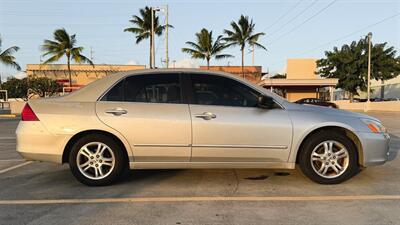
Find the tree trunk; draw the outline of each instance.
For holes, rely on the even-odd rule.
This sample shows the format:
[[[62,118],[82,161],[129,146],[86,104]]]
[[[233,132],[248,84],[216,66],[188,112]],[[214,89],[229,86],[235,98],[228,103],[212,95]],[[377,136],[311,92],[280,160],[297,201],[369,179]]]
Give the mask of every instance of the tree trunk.
[[[70,91],[72,91],[72,79],[70,65],[70,58],[71,57],[67,56],[67,65],[69,77],[69,83]]]
[[[207,70],[209,70],[209,63],[210,59],[206,59],[207,61]]]
[[[241,52],[242,50],[241,54],[242,52],[242,57],[241,66],[242,74],[243,78],[245,78],[244,69],[244,48],[242,48]]]

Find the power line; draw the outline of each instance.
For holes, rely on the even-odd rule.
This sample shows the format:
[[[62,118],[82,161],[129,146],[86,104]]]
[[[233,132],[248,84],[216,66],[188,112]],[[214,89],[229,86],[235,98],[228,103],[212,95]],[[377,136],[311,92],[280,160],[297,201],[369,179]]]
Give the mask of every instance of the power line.
[[[387,21],[394,18],[398,16],[400,16],[400,12],[393,15],[382,19],[376,22],[363,27],[353,32],[346,34],[335,39],[325,43],[317,46],[317,47],[304,51],[303,52],[294,54],[296,56],[303,55],[307,53],[312,52],[325,46],[336,42],[349,37],[363,31]],[[286,59],[284,60],[275,61],[275,63],[269,65],[275,65],[280,63],[281,62],[286,61]]]
[[[315,50],[330,44],[346,38],[358,33],[365,30],[369,28],[380,24],[386,21],[396,17],[400,15],[400,11],[399,13],[393,15],[385,18],[374,23],[366,26],[362,28],[348,34],[342,36],[338,38],[320,45],[314,48],[303,52],[298,55],[301,55],[310,52],[316,51]]]
[[[269,29],[279,22],[298,6],[303,0],[299,0],[297,3],[283,14],[275,21],[270,25],[264,29],[264,31]]]
[[[284,24],[281,26],[271,34],[268,36],[272,36],[281,30],[287,25],[289,24],[297,18],[303,14],[315,4],[318,0],[314,0],[309,6],[304,9],[299,13],[297,14]]]
[[[276,38],[271,41],[270,40],[270,44],[279,40],[283,37],[298,29],[303,25],[312,19],[320,14],[334,4],[338,0],[333,0],[333,1],[313,15],[304,21],[300,24],[296,26],[290,30],[284,33],[277,38]]]

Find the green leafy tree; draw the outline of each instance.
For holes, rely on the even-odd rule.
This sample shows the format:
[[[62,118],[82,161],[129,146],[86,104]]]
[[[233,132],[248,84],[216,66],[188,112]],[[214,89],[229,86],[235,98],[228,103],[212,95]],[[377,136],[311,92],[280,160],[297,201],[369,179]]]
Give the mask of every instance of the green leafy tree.
[[[338,78],[339,80],[337,87],[349,92],[350,94],[350,100],[352,101],[354,95],[358,95],[358,90],[365,91],[367,87],[368,50],[368,42],[365,38],[358,41],[354,41],[350,44],[345,44],[340,48],[334,47],[332,51],[325,51],[325,57],[317,61],[317,65],[319,69],[317,72],[321,77],[334,78]],[[371,52],[371,79],[380,80],[387,80],[396,77],[400,72],[400,68],[399,57],[396,58],[396,52],[393,47],[386,47],[387,43],[378,44],[372,45]]]
[[[19,50],[19,47],[15,46],[10,47],[3,51],[1,50],[2,40],[0,36],[0,62],[4,65],[12,67],[20,71],[21,69],[20,65],[15,61],[15,57],[12,55]],[[0,82],[1,84],[1,80]]]
[[[387,42],[372,45],[371,54],[371,77],[376,80],[386,80],[394,78],[400,74],[400,58],[396,56],[396,51],[393,46],[387,47]],[[366,49],[368,48],[368,44],[366,40],[365,43]]]
[[[136,44],[138,44],[144,40],[146,39],[150,39],[149,46],[149,64],[151,68],[152,64],[151,66],[152,53],[152,49],[154,44],[152,41],[153,40],[151,32],[151,20],[151,8],[147,6],[146,7],[139,10],[140,16],[136,15],[133,15],[131,20],[128,20],[135,26],[128,28],[124,29],[124,32],[130,32],[136,35]],[[166,26],[159,23],[159,17],[154,14],[153,20],[154,26],[154,31],[155,35],[160,36],[162,35],[166,28]],[[168,28],[169,27],[173,28],[173,26],[169,24]]]
[[[185,43],[192,48],[182,48],[182,52],[190,54],[192,58],[206,60],[207,64],[207,68],[208,70],[211,58],[219,59],[228,58],[234,56],[227,54],[219,54],[228,46],[221,42],[222,35],[218,36],[214,42],[212,31],[209,32],[207,29],[203,28],[201,31],[195,34],[196,38],[196,42],[189,41]]]
[[[62,88],[60,84],[59,84],[55,81],[49,78],[45,77],[41,77],[37,78],[33,78],[29,79],[29,88],[30,92],[35,94],[41,97],[51,96],[58,92],[60,92]]]
[[[44,43],[41,48],[44,52],[43,57],[50,56],[43,64],[46,64],[58,61],[64,56],[67,58],[67,64],[69,79],[69,85],[72,86],[71,70],[70,67],[71,61],[75,61],[77,63],[89,63],[94,67],[93,62],[88,58],[81,53],[85,48],[76,46],[77,44],[76,35],[69,35],[64,28],[58,29],[53,32],[54,40],[44,40]]]
[[[1,84],[1,88],[0,89],[7,90],[9,99],[10,98],[21,98],[25,99],[27,98],[28,88],[28,82],[27,78],[20,79],[14,78],[9,78],[7,81]]]
[[[284,79],[288,76],[287,75],[286,73],[282,74],[276,73],[278,74],[276,74],[269,78],[274,79]]]
[[[230,23],[232,30],[225,29],[224,32],[226,35],[226,37],[222,39],[227,42],[229,46],[239,46],[241,53],[241,59],[242,73],[244,78],[244,52],[247,45],[257,47],[266,50],[266,48],[257,41],[262,36],[266,34],[262,32],[258,33],[255,33],[255,25],[251,19],[250,22],[248,16],[241,15],[241,16],[236,24],[235,20]]]

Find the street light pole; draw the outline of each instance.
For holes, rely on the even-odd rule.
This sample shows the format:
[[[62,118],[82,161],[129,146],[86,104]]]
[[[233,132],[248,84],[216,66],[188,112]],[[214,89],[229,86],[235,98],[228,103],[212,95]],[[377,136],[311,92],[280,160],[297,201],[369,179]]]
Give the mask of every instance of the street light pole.
[[[370,31],[368,34],[368,63],[367,80],[367,101],[369,104],[370,100],[370,83],[371,67],[371,42],[372,34]]]
[[[255,48],[253,44],[252,47],[252,66],[254,66],[254,60],[255,52]]]
[[[154,9],[155,8],[151,7],[151,60],[150,65],[151,63],[150,67],[151,69],[154,68],[154,51],[155,53],[154,46]]]
[[[165,42],[166,46],[166,68],[169,68],[169,58],[168,41],[168,36],[169,22],[168,24],[169,10],[168,5],[165,6],[166,14],[166,34],[165,38],[166,38]]]

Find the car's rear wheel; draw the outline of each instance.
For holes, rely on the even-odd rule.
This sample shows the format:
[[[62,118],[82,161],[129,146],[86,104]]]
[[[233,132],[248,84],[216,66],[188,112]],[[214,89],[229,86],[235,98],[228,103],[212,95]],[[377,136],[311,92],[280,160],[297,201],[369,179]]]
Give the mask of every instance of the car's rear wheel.
[[[352,141],[346,136],[344,134],[333,131],[322,131],[307,139],[301,150],[299,157],[299,164],[302,171],[307,177],[316,182],[322,184],[336,184],[347,180],[355,175],[359,170],[357,151]]]
[[[74,176],[82,183],[91,186],[100,186],[112,184],[114,182],[120,177],[124,169],[125,162],[126,160],[120,146],[111,138],[105,135],[99,134],[92,134],[81,138],[73,145],[70,153],[69,160],[70,168]]]

